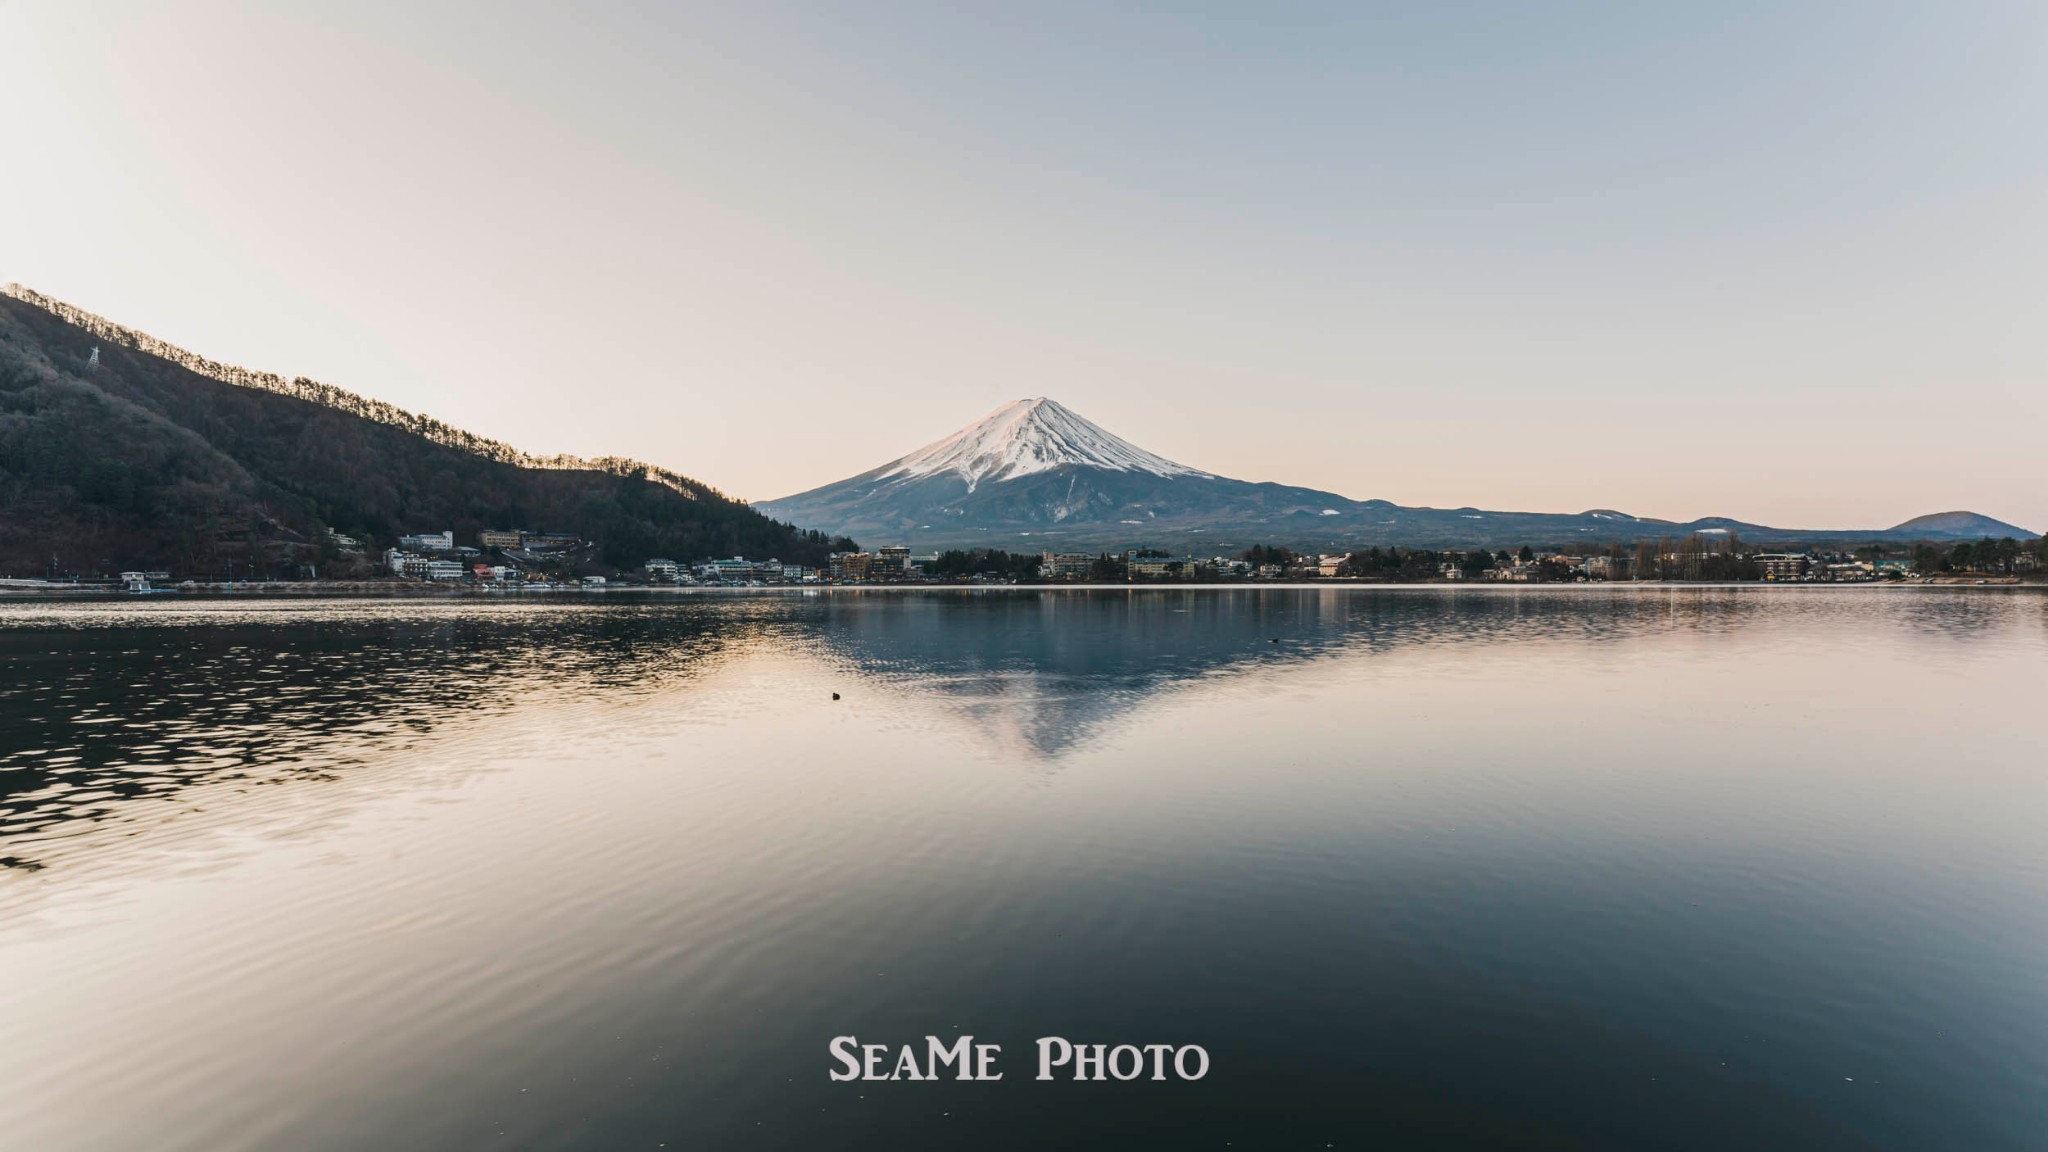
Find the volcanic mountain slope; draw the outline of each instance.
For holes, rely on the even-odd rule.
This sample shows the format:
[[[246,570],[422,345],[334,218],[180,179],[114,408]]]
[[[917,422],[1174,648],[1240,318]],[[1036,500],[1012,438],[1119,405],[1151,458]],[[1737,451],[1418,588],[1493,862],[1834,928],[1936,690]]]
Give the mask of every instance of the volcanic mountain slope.
[[[1053,400],[1041,397],[1015,401],[956,433],[871,471],[817,489],[757,505],[764,512],[813,529],[920,548],[993,547],[1022,551],[1152,546],[1197,552],[1267,542],[1332,550],[1379,544],[1443,547],[1575,543],[1600,544],[1728,531],[1755,542],[1954,539],[2033,534],[1975,514],[1950,513],[1890,529],[1846,532],[1778,529],[1719,517],[1681,523],[1604,510],[1558,514],[1402,507],[1383,500],[1357,500],[1314,489],[1227,478],[1163,458],[1126,441]]]
[[[598,543],[607,563],[632,568],[654,555],[683,559],[740,553],[819,563],[836,543],[780,524],[692,479],[630,461],[540,458],[331,386],[220,365],[15,285],[0,291],[0,575],[82,574],[151,567],[191,575],[289,572],[309,562],[324,572],[347,569],[328,536],[331,529],[381,548],[402,533],[453,529],[462,541],[489,527],[568,532]]]
[[[1179,464],[1135,446],[1050,399],[1040,397],[1006,404],[978,423],[867,473],[806,493],[757,505],[769,514],[806,522],[863,525],[876,539],[1013,546],[1025,536],[1129,538],[1164,525],[1260,521],[1297,514],[1316,516],[1324,509],[1353,503],[1318,490],[1232,480]]]

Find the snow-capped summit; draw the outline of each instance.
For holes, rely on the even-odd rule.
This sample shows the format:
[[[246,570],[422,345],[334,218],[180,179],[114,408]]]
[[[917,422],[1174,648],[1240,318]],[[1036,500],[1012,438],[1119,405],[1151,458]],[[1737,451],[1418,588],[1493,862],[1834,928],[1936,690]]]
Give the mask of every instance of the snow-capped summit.
[[[1264,519],[1305,510],[1311,515],[1351,504],[1339,495],[1276,485],[1252,485],[1187,466],[1139,448],[1051,399],[1039,397],[1009,403],[960,431],[874,469],[821,488],[757,505],[765,513],[803,525],[832,525],[834,534],[876,537],[913,545],[1001,542],[1002,546],[1037,551],[1047,533],[1064,538],[1086,524],[1119,538],[1165,523],[1186,524],[1219,516],[1232,521]]]
[[[983,482],[1008,480],[1071,465],[1121,472],[1141,472],[1163,477],[1210,475],[1138,448],[1047,397],[1021,399],[996,409],[981,421],[876,470],[880,479],[914,479],[949,473],[958,474],[971,493]]]

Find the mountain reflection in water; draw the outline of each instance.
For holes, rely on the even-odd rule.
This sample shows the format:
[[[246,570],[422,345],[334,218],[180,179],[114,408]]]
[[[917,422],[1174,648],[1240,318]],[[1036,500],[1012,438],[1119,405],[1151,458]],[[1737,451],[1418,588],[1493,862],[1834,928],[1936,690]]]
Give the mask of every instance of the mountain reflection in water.
[[[34,868],[71,827],[170,818],[153,800],[177,805],[191,789],[343,781],[355,766],[392,762],[539,699],[601,724],[606,709],[685,689],[737,654],[768,646],[838,663],[874,687],[940,707],[987,753],[1045,766],[1153,697],[1196,682],[1326,659],[1468,644],[1617,643],[1651,632],[1707,637],[1763,617],[1779,635],[1797,627],[1847,624],[1950,634],[1998,628],[2042,609],[2037,600],[1961,595],[1920,598],[1909,612],[1872,617],[1853,599],[1744,590],[1618,590],[1145,588],[1141,589],[892,591],[569,603],[427,605],[371,602],[0,608],[0,658],[18,673],[0,684],[0,866]]]
[[[162,602],[0,606],[0,1140],[9,1149],[1086,1147],[2029,1148],[2048,1125],[2048,857],[2036,711],[2048,661],[2048,598],[2029,590],[1359,587],[868,591],[456,603]],[[1002,1084],[831,1084],[826,1043],[848,1032],[882,1044],[969,1033],[1005,1046]],[[1031,1040],[1055,1034],[1081,1041],[1202,1043],[1216,1063],[1199,1084],[1035,1082]]]
[[[994,592],[840,598],[818,618],[819,636],[863,673],[901,691],[949,704],[975,736],[1005,754],[1050,760],[1152,697],[1195,682],[1348,655],[1365,656],[1407,648],[1571,637],[1587,641],[1616,641],[1643,630],[1734,623],[1741,606],[1701,599],[1672,605],[1632,595],[1499,595],[1496,590],[1391,589],[1361,596],[1348,589],[1275,591],[1258,589],[1169,589],[1056,591],[1034,595]]]

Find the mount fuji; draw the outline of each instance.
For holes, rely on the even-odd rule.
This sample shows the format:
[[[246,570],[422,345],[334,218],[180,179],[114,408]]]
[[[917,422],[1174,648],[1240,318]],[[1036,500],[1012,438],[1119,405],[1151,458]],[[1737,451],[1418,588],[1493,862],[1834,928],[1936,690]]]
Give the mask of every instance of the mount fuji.
[[[1978,538],[1983,535],[2033,536],[2020,528],[1965,512],[1926,517],[1889,529],[1846,532],[1777,529],[1719,517],[1679,524],[1602,509],[1569,515],[1402,507],[1383,500],[1357,500],[1315,489],[1232,479],[1172,461],[1134,445],[1049,398],[1038,397],[1005,404],[977,423],[868,472],[806,492],[757,504],[758,511],[792,523],[877,544],[903,544],[914,548],[993,547],[1013,551],[1118,549],[1144,545],[1197,552],[1263,542],[1333,550],[1380,544],[1439,547],[1628,542],[1636,539],[1733,532],[1750,542],[1808,542]]]
[[[1178,463],[1133,445],[1053,400],[1041,397],[1008,403],[971,426],[866,473],[801,494],[756,505],[764,513],[795,522],[845,524],[862,538],[931,546],[992,546],[1025,551],[1058,545],[1103,546],[1221,524],[1256,524],[1299,514],[1312,518],[1354,507],[1354,501],[1316,490],[1233,480]]]

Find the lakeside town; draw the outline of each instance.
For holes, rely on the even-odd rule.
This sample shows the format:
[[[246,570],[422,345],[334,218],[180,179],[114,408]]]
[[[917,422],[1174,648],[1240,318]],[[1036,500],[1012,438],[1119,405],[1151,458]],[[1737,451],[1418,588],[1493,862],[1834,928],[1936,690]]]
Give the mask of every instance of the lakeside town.
[[[1551,584],[1625,582],[1875,583],[1879,582],[2012,583],[2048,581],[2048,542],[2010,538],[1952,544],[1874,544],[1848,549],[1752,550],[1731,533],[1698,533],[1682,539],[1577,549],[1416,549],[1379,546],[1345,553],[1309,553],[1263,544],[1228,555],[1198,556],[1137,547],[1118,552],[1012,553],[992,548],[915,554],[903,545],[832,553],[824,567],[742,556],[690,559],[649,558],[635,571],[600,564],[597,544],[569,533],[486,528],[465,544],[450,530],[405,535],[378,553],[346,534],[330,533],[329,551],[352,578],[336,579],[310,563],[288,573],[175,574],[162,570],[0,579],[0,592],[64,591],[137,593],[261,588],[294,591],[535,591],[702,587],[725,588],[856,585],[1213,584],[1251,582],[1347,582]]]

